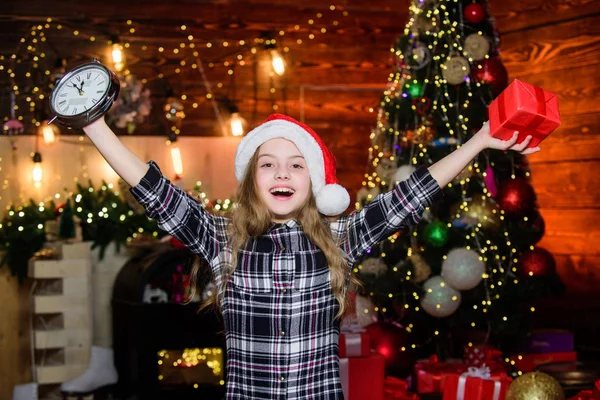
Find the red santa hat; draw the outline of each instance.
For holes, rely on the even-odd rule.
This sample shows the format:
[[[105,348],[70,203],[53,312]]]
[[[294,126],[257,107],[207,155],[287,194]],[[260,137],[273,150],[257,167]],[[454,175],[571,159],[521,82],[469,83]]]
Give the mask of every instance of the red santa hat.
[[[350,203],[350,198],[346,189],[338,184],[336,176],[336,161],[334,156],[324,144],[318,135],[308,126],[288,116],[280,114],[272,114],[263,123],[252,130],[242,139],[237,148],[235,160],[235,170],[237,181],[241,182],[245,174],[249,161],[260,146],[267,141],[274,138],[284,138],[294,143],[302,154],[307,165],[318,210],[321,214],[332,216],[342,214],[348,207]]]

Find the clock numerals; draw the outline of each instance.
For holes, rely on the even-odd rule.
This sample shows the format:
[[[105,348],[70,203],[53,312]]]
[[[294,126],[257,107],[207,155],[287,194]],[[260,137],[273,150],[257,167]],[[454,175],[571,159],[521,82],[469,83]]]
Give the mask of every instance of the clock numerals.
[[[77,107],[75,107],[72,113],[72,115],[78,114],[77,113]]]
[[[59,106],[61,106],[65,104],[66,102],[66,100],[62,100],[64,101],[59,102]]]
[[[88,72],[87,75],[87,79],[91,79],[91,72]]]
[[[99,101],[96,99],[92,98],[93,105],[94,104],[95,104]]]
[[[77,74],[76,78],[79,83],[81,81],[81,77],[78,75]]]
[[[104,92],[104,90],[100,90],[96,92],[96,93],[100,94]]]
[[[63,93],[58,96],[60,97],[66,97],[67,95],[67,93]]]

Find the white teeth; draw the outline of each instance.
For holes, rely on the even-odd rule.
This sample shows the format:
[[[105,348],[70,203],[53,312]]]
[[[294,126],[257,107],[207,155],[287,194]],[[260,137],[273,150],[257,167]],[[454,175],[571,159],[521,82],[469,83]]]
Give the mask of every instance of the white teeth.
[[[270,193],[274,194],[277,193],[292,193],[292,195],[295,191],[293,189],[287,188],[274,188],[270,190]]]

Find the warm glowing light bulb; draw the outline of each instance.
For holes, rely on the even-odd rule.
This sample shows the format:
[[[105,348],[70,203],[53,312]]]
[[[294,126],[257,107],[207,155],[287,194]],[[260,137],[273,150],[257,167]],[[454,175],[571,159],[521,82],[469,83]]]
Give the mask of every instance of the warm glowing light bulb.
[[[56,137],[53,126],[47,124],[43,124],[42,127],[41,131],[43,139],[45,144],[50,145],[56,143]]]
[[[179,147],[172,147],[171,150],[171,156],[175,173],[180,176],[183,175],[183,166],[182,159]]]
[[[244,125],[245,121],[244,120],[241,116],[239,112],[236,112],[232,114],[230,119],[231,133],[234,136],[242,136],[244,133]]]
[[[280,76],[284,75],[285,70],[285,66],[283,58],[281,56],[277,50],[271,48],[270,52],[272,59],[272,65],[275,72],[277,74]]]
[[[35,187],[40,187],[43,176],[43,170],[41,164],[42,160],[41,158],[41,154],[36,152],[33,157],[34,165],[32,172],[32,178],[34,182]]]
[[[119,43],[114,43],[112,46],[112,59],[116,70],[119,71],[123,70],[124,66],[124,56],[123,52],[122,47]]]

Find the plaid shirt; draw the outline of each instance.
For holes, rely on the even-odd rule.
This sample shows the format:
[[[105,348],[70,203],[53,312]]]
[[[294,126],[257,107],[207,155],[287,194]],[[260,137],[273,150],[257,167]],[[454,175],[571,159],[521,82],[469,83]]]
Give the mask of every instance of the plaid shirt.
[[[250,240],[239,253],[238,264],[226,287],[222,302],[227,348],[227,399],[343,399],[338,367],[339,320],[334,319],[339,307],[330,287],[330,273],[324,254],[308,239],[295,219],[282,224],[273,224],[264,235]],[[221,265],[231,262],[231,252],[226,232],[228,218],[210,214],[195,200],[163,177],[155,163],[151,161],[149,170],[140,183],[130,190],[145,209],[149,217],[157,219],[160,226],[210,263],[218,288],[222,280]],[[406,226],[418,223],[425,208],[441,195],[441,190],[426,168],[422,167],[388,193],[378,196],[363,209],[340,218],[330,224],[333,237],[338,242],[347,261],[349,274],[354,263],[367,249]]]

